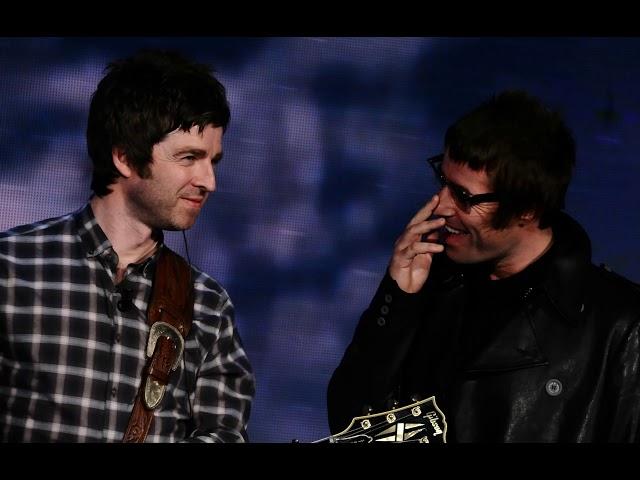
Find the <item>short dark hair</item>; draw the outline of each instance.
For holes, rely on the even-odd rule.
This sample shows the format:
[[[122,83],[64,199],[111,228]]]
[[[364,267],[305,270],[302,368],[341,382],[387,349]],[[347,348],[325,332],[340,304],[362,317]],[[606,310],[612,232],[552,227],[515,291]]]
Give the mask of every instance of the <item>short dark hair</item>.
[[[214,76],[208,66],[190,61],[176,52],[159,50],[143,50],[130,57],[114,61],[107,66],[105,77],[100,81],[91,101],[87,130],[87,141],[88,151],[93,163],[92,189],[97,196],[104,196],[111,192],[110,186],[120,175],[112,160],[112,151],[115,146],[121,148],[138,174],[144,178],[149,176],[152,148],[169,133],[177,129],[187,131],[197,125],[201,132],[208,124],[226,130],[230,114],[225,88]]]
[[[486,170],[494,190],[501,200],[493,220],[493,228],[505,228],[512,219],[524,213],[533,211],[540,222],[540,228],[544,228],[552,223],[555,216],[564,206],[565,195],[571,178],[576,158],[575,143],[572,133],[564,123],[560,114],[546,107],[536,98],[522,91],[505,91],[493,97],[455,122],[445,133],[445,148],[451,161],[465,164],[474,170]]]

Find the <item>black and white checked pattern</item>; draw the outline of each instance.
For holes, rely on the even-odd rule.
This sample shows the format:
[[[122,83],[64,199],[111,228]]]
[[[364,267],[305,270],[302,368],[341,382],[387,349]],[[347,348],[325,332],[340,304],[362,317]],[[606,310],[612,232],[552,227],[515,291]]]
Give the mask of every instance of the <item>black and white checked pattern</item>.
[[[116,288],[114,278],[118,257],[87,204],[77,212],[0,233],[0,440],[7,442],[116,442],[122,439],[146,362],[145,351],[149,328],[145,320],[157,254],[140,264],[129,266],[125,278]],[[181,365],[172,375],[172,379],[147,438],[146,442],[170,442],[184,440],[242,442],[255,389],[254,376],[234,324],[234,310],[226,291],[208,275],[193,267],[195,282],[194,318]]]

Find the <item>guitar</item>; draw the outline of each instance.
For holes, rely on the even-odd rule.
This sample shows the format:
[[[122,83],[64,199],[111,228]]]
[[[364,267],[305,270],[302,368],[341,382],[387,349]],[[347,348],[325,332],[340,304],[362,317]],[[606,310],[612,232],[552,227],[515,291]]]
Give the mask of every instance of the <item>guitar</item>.
[[[388,411],[354,418],[346,429],[339,433],[314,442],[319,443],[325,442],[336,443],[362,443],[383,442],[406,443],[446,443],[447,425],[445,416],[436,404],[435,397],[433,396],[399,408],[395,408]]]

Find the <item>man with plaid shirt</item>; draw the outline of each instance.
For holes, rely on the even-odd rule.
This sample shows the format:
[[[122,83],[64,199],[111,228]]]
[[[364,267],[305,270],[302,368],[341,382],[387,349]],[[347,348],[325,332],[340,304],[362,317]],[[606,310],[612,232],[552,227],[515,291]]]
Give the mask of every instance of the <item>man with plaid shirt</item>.
[[[91,101],[87,132],[88,149],[93,163],[92,196],[88,203],[69,215],[15,228],[0,234],[0,440],[7,442],[109,442],[122,441],[147,360],[145,353],[150,329],[146,318],[158,254],[164,248],[162,230],[186,230],[193,225],[209,194],[215,190],[215,164],[222,158],[222,137],[230,116],[225,90],[209,69],[170,52],[146,51],[110,64]],[[145,441],[150,442],[196,441],[239,442],[246,440],[246,426],[255,389],[254,377],[235,325],[233,306],[225,290],[212,278],[191,265],[194,293],[193,321],[178,368],[173,373]]]

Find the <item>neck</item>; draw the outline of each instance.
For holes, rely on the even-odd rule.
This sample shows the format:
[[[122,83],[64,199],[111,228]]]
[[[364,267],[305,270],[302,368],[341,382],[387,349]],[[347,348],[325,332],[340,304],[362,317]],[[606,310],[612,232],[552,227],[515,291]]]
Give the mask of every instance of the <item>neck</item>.
[[[496,280],[508,277],[520,272],[539,259],[547,252],[553,243],[553,233],[551,228],[539,229],[536,225],[524,230],[523,241],[511,250],[508,256],[498,261],[493,271],[490,275],[490,280]]]
[[[156,250],[157,240],[152,229],[131,215],[126,207],[123,196],[114,191],[108,195],[101,197],[94,196],[90,203],[97,221],[112,245],[118,256],[118,270],[124,270],[130,263],[137,263],[151,255]]]

